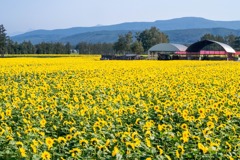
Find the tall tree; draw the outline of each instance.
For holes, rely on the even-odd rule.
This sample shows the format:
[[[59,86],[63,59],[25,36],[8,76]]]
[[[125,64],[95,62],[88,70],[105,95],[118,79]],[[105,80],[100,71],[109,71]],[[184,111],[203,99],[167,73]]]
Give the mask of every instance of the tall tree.
[[[17,54],[17,50],[16,52],[18,46],[17,45],[16,41],[15,43],[10,39],[8,39],[7,42],[7,53],[10,54]]]
[[[125,51],[129,52],[130,50],[131,52],[131,45],[133,41],[133,37],[132,32],[128,32],[125,36],[125,42],[126,40],[125,45]]]
[[[141,42],[137,41],[133,42],[135,43],[132,43],[131,47],[131,51],[136,54],[140,54],[144,52],[144,49]]]
[[[203,35],[201,38],[201,40],[216,40],[214,35],[212,34],[206,33],[208,34]]]
[[[20,55],[21,54],[34,54],[35,52],[35,46],[29,41],[27,42],[26,41],[22,42],[19,46]]]
[[[201,37],[201,40],[213,40],[225,43],[231,46],[236,50],[240,50],[240,37],[238,37],[232,34],[222,37],[224,36],[222,36],[210,34],[206,34]],[[222,49],[219,45],[213,44],[205,47],[204,48],[204,49],[209,50],[222,50]]]
[[[168,36],[166,35],[158,29],[156,27],[152,27],[149,29],[147,29],[140,33],[138,33],[136,37],[138,41],[142,42],[142,43],[144,50],[145,51],[146,51],[151,47],[154,45],[158,44],[159,43],[168,43],[169,41]]]
[[[7,42],[8,36],[7,38],[6,30],[3,25],[0,25],[0,53],[3,58],[5,53],[6,53],[7,49]]]
[[[224,37],[224,42],[229,45],[232,46],[234,46],[234,42],[235,42],[237,37],[235,35],[231,34]]]
[[[131,50],[131,45],[133,41],[133,37],[132,32],[128,32],[127,34],[123,35],[119,35],[118,40],[115,44],[114,42],[114,48],[116,51],[117,52],[130,52]]]
[[[86,53],[89,54],[91,49],[91,45],[90,45],[86,42],[79,42],[81,43],[77,44],[75,49],[77,49],[80,54],[84,53],[85,55]]]
[[[219,35],[216,35],[215,38],[216,41],[220,42],[225,43],[224,41],[224,37]]]
[[[71,52],[71,46],[69,42],[65,44],[65,52],[66,54],[70,54]]]
[[[233,45],[234,49],[238,51],[240,51],[240,36],[238,37],[236,37],[234,42]]]

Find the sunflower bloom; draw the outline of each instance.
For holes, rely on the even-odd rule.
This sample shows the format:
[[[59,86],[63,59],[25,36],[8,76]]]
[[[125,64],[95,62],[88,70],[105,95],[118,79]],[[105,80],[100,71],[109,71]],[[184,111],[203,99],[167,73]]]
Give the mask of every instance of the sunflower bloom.
[[[67,140],[63,137],[58,137],[57,141],[59,142],[57,143],[64,144],[65,144]]]
[[[177,149],[176,152],[176,157],[179,158],[180,158],[180,155]]]
[[[20,149],[19,147],[20,154],[21,152],[21,157],[26,157],[27,156],[26,153],[25,149],[22,147]]]
[[[79,141],[79,142],[81,146],[86,146],[88,143],[88,141],[84,139],[82,140]]]
[[[198,143],[198,147],[204,154],[208,152],[208,148],[203,145],[202,143]]]
[[[112,157],[115,157],[119,152],[119,150],[117,146],[115,146],[113,151],[112,152]]]
[[[69,151],[71,153],[72,157],[76,157],[76,155],[81,153],[81,150],[78,148],[73,148],[73,149]]]
[[[181,127],[183,130],[187,130],[188,128],[187,123],[186,125],[185,123],[181,125]]]
[[[40,121],[40,125],[43,129],[44,128],[46,124],[46,120],[44,119],[43,119]]]
[[[48,137],[47,137],[45,141],[46,144],[49,150],[53,145],[54,143],[54,140],[52,138]]]
[[[49,152],[45,151],[41,154],[41,158],[44,160],[50,160],[51,158],[51,154]]]
[[[160,155],[164,154],[163,153],[163,151],[160,146],[157,146],[157,148],[159,152]]]
[[[96,138],[92,138],[91,140],[91,144],[94,145],[98,144],[98,141],[100,141]]]

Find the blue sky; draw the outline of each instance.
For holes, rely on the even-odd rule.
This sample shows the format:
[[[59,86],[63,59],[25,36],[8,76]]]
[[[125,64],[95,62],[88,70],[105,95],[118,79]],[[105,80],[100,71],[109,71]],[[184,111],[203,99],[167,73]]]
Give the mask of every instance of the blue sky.
[[[158,20],[162,20],[183,17],[201,17],[213,20],[240,20],[239,8],[240,4],[240,0],[0,0],[0,24],[3,24],[7,30],[7,34],[11,35],[31,30],[42,29],[54,29],[75,27],[84,26],[106,25],[115,24],[126,22],[148,22]]]

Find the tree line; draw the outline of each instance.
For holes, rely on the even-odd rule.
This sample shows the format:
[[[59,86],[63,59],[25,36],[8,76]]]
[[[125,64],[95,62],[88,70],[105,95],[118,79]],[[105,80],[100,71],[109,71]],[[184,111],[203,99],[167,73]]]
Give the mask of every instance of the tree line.
[[[160,43],[168,43],[169,41],[168,36],[155,27],[152,27],[141,32],[138,32],[134,34],[131,31],[125,34],[119,35],[117,41],[114,43],[96,43],[96,44],[84,42],[80,42],[75,46],[71,46],[69,42],[65,44],[58,42],[43,42],[39,44],[34,45],[29,41],[20,43],[14,42],[7,36],[6,31],[3,25],[0,25],[0,53],[3,57],[5,53],[6,54],[69,54],[73,52],[84,54],[125,54],[129,53],[142,54],[147,51],[151,47]],[[206,40],[204,39],[219,41],[227,44],[231,46],[236,50],[240,51],[240,36],[231,35],[223,36],[208,34],[204,34],[200,40]],[[219,46],[215,45],[211,45],[204,48],[210,50],[220,50]]]
[[[156,27],[152,27],[141,32],[137,32],[134,36],[132,32],[125,33],[127,34],[122,34],[118,36],[118,40],[114,43],[100,43],[94,44],[90,43],[82,42],[76,45],[75,49],[80,53],[89,54],[125,54],[129,53],[142,54],[155,44],[162,43],[168,43],[169,41],[168,36],[163,33],[158,29]]]
[[[79,53],[84,54],[115,54],[115,52],[113,48],[113,43],[93,43],[81,42],[77,44],[74,49]]]
[[[155,27],[152,27],[141,32],[137,32],[135,35],[131,32],[125,33],[127,34],[122,34],[118,36],[118,40],[114,43],[103,43],[91,44],[93,43],[80,42],[75,48],[79,53],[88,54],[124,54],[129,53],[142,54],[148,50],[153,46],[160,43],[169,43],[169,39],[168,36]],[[199,39],[202,40],[208,39],[209,40],[213,40],[227,44],[233,47],[236,51],[240,51],[240,36],[231,35],[223,36],[216,35],[210,34],[205,34]],[[207,50],[221,50],[222,48],[215,44],[211,45],[210,45],[205,48]]]
[[[73,51],[84,54],[121,54],[132,53],[141,54],[148,50],[152,46],[159,43],[165,43],[169,42],[168,36],[161,32],[155,27],[150,28],[152,29],[147,29],[141,32],[137,32],[134,36],[131,31],[124,35],[119,35],[117,42],[113,43],[96,43],[96,44],[84,42],[79,42],[76,46],[72,46],[68,43],[64,44],[59,42],[51,43],[47,42],[43,42],[39,44],[34,45],[29,41],[20,43],[14,42],[6,35],[5,29],[3,25],[0,25],[0,53],[3,57],[4,54],[69,54]]]
[[[212,40],[224,43],[229,45],[237,51],[240,51],[240,36],[236,36],[231,34],[226,36],[215,35],[211,34],[206,34],[202,36],[200,40]],[[206,49],[211,50],[221,50],[221,49],[218,45],[214,44],[212,45],[206,46],[205,50]]]
[[[0,25],[0,53],[3,58],[4,54],[67,54],[71,53],[71,47],[70,43],[62,44],[64,43],[55,42],[57,43],[49,43],[43,42],[39,44],[33,45],[30,41],[26,42],[27,41],[20,43],[14,42],[7,36],[6,31],[6,30],[3,25]]]
[[[114,50],[118,53],[131,53],[140,54],[147,51],[150,47],[159,43],[168,43],[169,41],[168,36],[163,33],[158,29],[156,27],[152,27],[149,29],[147,29],[141,32],[137,32],[134,38],[132,32],[128,32],[127,34],[123,35],[119,35],[118,41],[114,43],[114,47],[113,45]]]
[[[49,43],[43,42],[39,44],[33,45],[30,41],[19,43],[11,41],[13,40],[8,40],[6,48],[6,52],[4,53],[11,54],[70,54],[71,52],[71,46],[69,43],[65,44],[59,43],[60,42],[53,43]]]

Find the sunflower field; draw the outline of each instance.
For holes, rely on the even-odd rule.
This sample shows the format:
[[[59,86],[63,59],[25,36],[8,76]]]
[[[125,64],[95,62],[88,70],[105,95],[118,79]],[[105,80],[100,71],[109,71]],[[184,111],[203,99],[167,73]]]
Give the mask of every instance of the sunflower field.
[[[134,61],[100,61],[98,56],[87,56],[83,57],[31,58],[10,58],[0,59],[0,159],[45,159],[130,159],[155,159],[165,160],[176,159],[240,159],[240,63],[224,61],[152,61],[148,60]]]

